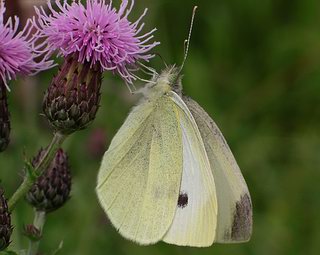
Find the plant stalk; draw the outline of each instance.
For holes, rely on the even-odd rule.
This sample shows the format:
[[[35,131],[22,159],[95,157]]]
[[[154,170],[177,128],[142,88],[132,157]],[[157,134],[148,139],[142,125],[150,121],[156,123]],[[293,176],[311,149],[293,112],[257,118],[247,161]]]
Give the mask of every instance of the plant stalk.
[[[35,213],[33,225],[40,231],[40,236],[42,235],[42,231],[45,223],[46,216],[46,212],[42,211],[39,211],[35,210]],[[37,240],[30,240],[29,242],[29,246],[27,254],[30,255],[36,255],[38,252],[40,241],[41,239]]]

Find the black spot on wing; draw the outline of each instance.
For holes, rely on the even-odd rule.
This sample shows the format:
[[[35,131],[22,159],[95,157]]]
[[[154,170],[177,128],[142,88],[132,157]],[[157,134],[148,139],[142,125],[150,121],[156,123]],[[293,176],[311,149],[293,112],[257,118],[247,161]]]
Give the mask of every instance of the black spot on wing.
[[[234,218],[231,232],[231,236],[232,240],[237,241],[244,241],[249,240],[251,235],[252,229],[252,207],[251,200],[248,194],[245,194],[236,204],[236,209],[234,214]]]
[[[179,208],[183,208],[187,206],[188,204],[188,196],[187,194],[182,192],[183,193],[180,193],[178,200],[178,206]]]

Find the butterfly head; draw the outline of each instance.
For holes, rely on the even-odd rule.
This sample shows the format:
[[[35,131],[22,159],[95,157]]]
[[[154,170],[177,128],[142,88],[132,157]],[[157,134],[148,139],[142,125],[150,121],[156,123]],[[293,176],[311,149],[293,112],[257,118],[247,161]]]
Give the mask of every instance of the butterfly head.
[[[155,81],[157,85],[166,84],[171,88],[176,84],[179,79],[180,75],[180,68],[174,65],[172,66],[170,66],[163,70],[155,79]]]
[[[181,68],[174,66],[170,66],[165,69],[159,74],[155,75],[151,82],[142,90],[142,93],[148,98],[156,98],[168,93],[171,91],[175,91],[176,93],[181,94],[182,87],[181,84],[182,75],[180,75]]]
[[[181,67],[173,66],[169,66],[169,67],[162,71],[162,72],[157,79],[157,84],[166,84],[171,92],[171,89],[179,95],[183,94],[182,93],[182,80],[183,76],[181,73]]]

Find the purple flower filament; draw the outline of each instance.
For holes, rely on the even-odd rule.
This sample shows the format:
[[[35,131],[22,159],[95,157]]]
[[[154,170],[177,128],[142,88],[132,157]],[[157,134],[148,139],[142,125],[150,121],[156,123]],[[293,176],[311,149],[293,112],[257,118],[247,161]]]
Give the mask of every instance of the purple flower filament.
[[[46,40],[42,45],[42,50],[38,53],[45,53],[48,57],[58,50],[59,55],[67,56],[71,54],[76,54],[78,61],[82,63],[89,62],[91,66],[98,65],[102,71],[108,70],[119,74],[127,83],[131,83],[135,76],[131,73],[136,67],[137,61],[142,60],[147,61],[154,56],[148,52],[153,48],[160,43],[156,42],[149,43],[153,37],[154,29],[145,34],[139,35],[144,27],[144,23],[140,24],[140,22],[147,12],[147,8],[136,22],[132,23],[128,21],[128,17],[134,5],[134,1],[132,0],[130,7],[128,0],[123,0],[118,12],[112,5],[112,1],[107,4],[105,0],[90,0],[84,5],[79,1],[74,1],[70,4],[65,1],[56,0],[57,11],[49,1],[48,6],[50,12],[49,16],[42,6],[40,9],[36,8],[37,19],[33,18],[33,23],[38,31],[36,38]]]

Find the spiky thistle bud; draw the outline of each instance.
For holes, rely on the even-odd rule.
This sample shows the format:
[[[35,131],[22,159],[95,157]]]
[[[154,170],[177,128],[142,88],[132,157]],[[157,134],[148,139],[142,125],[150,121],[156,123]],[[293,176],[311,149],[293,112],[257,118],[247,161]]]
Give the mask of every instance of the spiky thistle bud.
[[[9,143],[10,127],[10,123],[8,107],[7,98],[7,89],[1,79],[0,80],[0,152],[3,152],[7,147]]]
[[[41,239],[42,235],[41,236],[41,231],[36,227],[32,224],[29,224],[24,226],[23,234],[27,237],[33,241],[37,241]]]
[[[75,56],[73,55],[67,57],[57,75],[53,79],[51,84],[47,90],[44,99],[43,106],[43,110],[49,121],[55,130],[63,134],[69,134],[87,127],[95,118],[99,106],[100,98],[101,79],[102,74],[99,68],[91,67],[88,62],[82,63],[78,62]]]
[[[7,248],[10,243],[10,238],[12,233],[11,218],[8,208],[6,199],[5,199],[3,190],[0,187],[0,251],[1,251]]]
[[[63,206],[69,198],[71,187],[71,175],[68,162],[68,158],[66,154],[62,149],[59,149],[54,159],[44,174],[40,176],[36,182],[27,194],[26,197],[27,201],[38,211],[51,212]],[[33,166],[37,165],[39,161],[43,156],[46,151],[42,148],[32,162]]]

